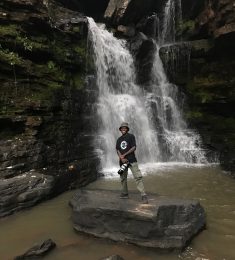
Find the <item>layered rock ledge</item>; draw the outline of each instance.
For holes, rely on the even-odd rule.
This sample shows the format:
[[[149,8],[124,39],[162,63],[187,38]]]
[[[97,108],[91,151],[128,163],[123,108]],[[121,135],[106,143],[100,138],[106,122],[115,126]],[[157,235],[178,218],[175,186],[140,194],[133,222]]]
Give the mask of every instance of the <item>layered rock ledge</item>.
[[[22,209],[30,207],[45,199],[50,198],[54,190],[55,183],[55,179],[53,176],[45,175],[35,171],[31,171],[23,174],[24,175],[17,176],[13,178],[7,179],[0,179],[0,217],[4,217]]]
[[[149,198],[149,204],[142,204],[140,198],[139,194],[131,194],[130,198],[123,200],[119,199],[118,192],[114,191],[96,190],[78,190],[70,201],[73,211],[72,217],[74,225],[75,231],[83,232],[97,237],[106,238],[116,241],[131,243],[141,246],[149,247],[167,250],[177,249],[183,249],[187,244],[205,225],[205,212],[199,202],[193,200],[175,199],[151,195]]]

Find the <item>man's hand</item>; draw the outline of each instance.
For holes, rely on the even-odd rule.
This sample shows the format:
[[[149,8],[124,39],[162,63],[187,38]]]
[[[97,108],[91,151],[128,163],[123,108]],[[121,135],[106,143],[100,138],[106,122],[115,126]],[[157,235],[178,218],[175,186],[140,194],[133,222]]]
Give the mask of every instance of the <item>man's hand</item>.
[[[122,160],[125,159],[125,155],[121,155],[120,153],[119,157],[121,161]]]
[[[123,163],[127,163],[128,161],[128,160],[124,158],[125,159],[121,159],[122,164]]]
[[[121,162],[123,163],[127,163],[128,161],[129,160],[125,159],[125,154],[121,154],[119,150],[117,150],[117,153]]]

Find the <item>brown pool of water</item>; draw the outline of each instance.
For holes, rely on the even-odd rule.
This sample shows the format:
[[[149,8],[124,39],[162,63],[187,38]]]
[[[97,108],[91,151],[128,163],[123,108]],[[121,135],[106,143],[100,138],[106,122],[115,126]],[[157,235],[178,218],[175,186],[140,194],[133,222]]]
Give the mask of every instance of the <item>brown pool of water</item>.
[[[156,250],[140,248],[135,246],[117,243],[102,239],[98,239],[77,233],[73,230],[71,218],[71,210],[67,203],[75,191],[65,193],[58,197],[46,202],[40,204],[32,208],[0,220],[0,259],[4,260],[11,259],[15,256],[22,253],[36,243],[49,238],[53,239],[57,244],[57,248],[43,259],[70,260],[96,260],[108,255],[117,254],[123,256],[125,260],[154,260],[158,259],[165,260],[183,259],[192,260],[204,260],[208,259],[213,260],[235,260],[235,180],[228,176],[222,173],[219,167],[204,167],[200,168],[181,166],[167,166],[151,170],[144,176],[144,180],[147,191],[172,197],[198,199],[205,209],[207,214],[207,228],[196,237],[193,240],[189,247],[182,253],[170,253],[160,254]],[[89,185],[88,189],[119,189],[119,180],[116,178],[100,178],[99,180]],[[129,178],[130,197],[132,191],[136,190],[135,184],[132,178]]]

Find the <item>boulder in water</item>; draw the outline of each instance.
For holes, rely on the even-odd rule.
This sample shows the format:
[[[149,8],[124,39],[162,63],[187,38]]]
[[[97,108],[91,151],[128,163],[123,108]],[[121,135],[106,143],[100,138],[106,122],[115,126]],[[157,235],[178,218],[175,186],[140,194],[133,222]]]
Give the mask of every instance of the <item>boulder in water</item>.
[[[55,242],[50,239],[48,239],[40,243],[35,245],[24,253],[23,255],[18,256],[13,259],[15,260],[32,259],[33,259],[44,256],[46,254],[54,248],[55,248],[56,245]]]
[[[136,245],[167,250],[174,249],[183,249],[187,244],[205,225],[205,212],[201,205],[196,201],[161,197],[154,195],[149,196],[149,204],[141,204],[140,194],[131,194],[129,200],[121,200],[118,193],[114,191],[96,190],[78,190],[70,202],[73,209],[73,220],[75,230],[103,238],[108,238],[113,240],[136,244]]]
[[[51,196],[54,186],[54,177],[47,175],[42,174],[35,171],[29,171],[20,176],[16,176],[16,177],[8,179],[1,179],[0,184],[0,217],[4,217],[22,209],[30,207],[43,200]]]

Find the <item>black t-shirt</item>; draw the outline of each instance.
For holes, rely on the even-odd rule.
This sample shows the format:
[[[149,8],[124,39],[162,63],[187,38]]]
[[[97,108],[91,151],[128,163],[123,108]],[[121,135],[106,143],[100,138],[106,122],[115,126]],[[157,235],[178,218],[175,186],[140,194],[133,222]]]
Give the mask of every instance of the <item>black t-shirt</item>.
[[[116,150],[119,150],[121,154],[123,154],[130,150],[132,147],[136,146],[135,136],[132,134],[128,133],[124,135],[123,135],[117,139],[116,146]],[[126,158],[130,163],[137,162],[134,151],[131,153],[125,156],[125,160]]]

